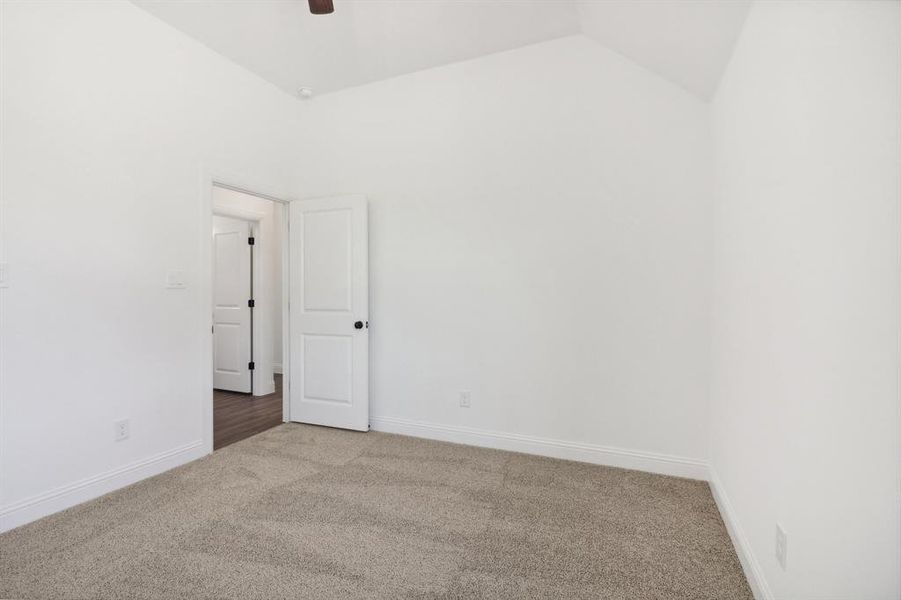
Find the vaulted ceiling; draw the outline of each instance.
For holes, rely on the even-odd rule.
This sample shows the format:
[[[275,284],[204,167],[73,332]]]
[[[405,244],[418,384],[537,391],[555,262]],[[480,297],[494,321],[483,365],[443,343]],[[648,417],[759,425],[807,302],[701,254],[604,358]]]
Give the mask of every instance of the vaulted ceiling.
[[[334,14],[311,16],[306,0],[132,0],[135,4],[293,95],[303,86],[320,94],[581,32],[705,100],[715,89],[742,26],[750,0],[335,0]]]

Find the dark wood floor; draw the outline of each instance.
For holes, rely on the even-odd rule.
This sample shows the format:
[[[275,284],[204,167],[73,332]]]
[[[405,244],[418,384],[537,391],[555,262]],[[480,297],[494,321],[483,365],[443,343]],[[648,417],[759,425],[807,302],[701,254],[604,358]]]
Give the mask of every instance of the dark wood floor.
[[[283,419],[282,396],[282,375],[275,374],[275,392],[264,397],[218,390],[214,390],[214,449],[218,449],[281,424]]]

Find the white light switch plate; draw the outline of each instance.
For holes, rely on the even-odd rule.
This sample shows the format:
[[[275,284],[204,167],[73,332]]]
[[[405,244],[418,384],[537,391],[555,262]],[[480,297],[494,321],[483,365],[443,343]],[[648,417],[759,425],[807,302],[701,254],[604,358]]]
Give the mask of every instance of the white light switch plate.
[[[184,271],[178,270],[172,270],[167,272],[166,279],[166,288],[171,289],[185,289],[186,287]]]

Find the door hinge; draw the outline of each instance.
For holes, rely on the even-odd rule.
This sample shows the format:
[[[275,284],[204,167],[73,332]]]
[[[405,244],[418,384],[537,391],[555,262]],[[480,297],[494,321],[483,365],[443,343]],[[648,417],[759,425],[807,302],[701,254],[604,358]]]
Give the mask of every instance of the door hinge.
[[[248,363],[248,366],[249,370],[254,370],[255,368],[255,362],[252,361]]]
[[[255,245],[255,239],[253,236],[249,236],[251,237],[248,237],[248,244],[251,245]]]
[[[255,300],[253,299],[249,299],[248,302],[248,307],[253,308],[255,307]]]

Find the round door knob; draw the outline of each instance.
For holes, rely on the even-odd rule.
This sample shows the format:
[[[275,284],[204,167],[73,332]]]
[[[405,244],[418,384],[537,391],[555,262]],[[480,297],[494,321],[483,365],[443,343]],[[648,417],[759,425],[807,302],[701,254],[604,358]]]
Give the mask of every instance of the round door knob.
[[[363,327],[363,322],[361,321],[356,321],[354,324],[354,328],[357,329],[362,329]]]

